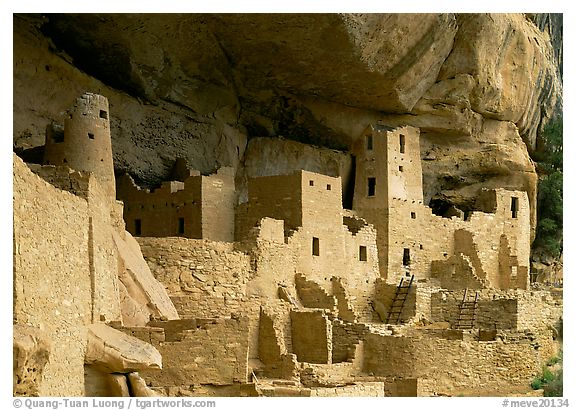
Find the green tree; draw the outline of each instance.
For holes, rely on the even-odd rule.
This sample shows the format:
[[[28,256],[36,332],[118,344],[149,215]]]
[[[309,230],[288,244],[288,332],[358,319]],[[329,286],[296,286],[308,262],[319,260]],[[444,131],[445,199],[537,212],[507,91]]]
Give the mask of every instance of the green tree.
[[[535,153],[534,158],[537,162],[537,170],[539,174],[538,195],[538,201],[537,205],[538,219],[534,247],[540,248],[553,257],[559,256],[562,251],[563,225],[563,135],[562,115],[550,121],[544,129],[539,139],[541,148]]]

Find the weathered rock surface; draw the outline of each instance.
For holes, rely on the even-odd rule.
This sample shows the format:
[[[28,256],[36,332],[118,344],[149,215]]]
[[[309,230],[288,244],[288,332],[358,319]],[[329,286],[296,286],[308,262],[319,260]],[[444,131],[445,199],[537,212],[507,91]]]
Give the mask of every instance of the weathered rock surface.
[[[156,397],[162,396],[151,389],[147,386],[145,380],[136,372],[132,372],[127,375],[133,397]]]
[[[150,185],[169,175],[174,160],[179,157],[185,158],[195,168],[206,173],[212,172],[220,165],[237,166],[239,153],[243,152],[247,140],[241,131],[228,125],[228,116],[225,121],[213,111],[206,115],[197,114],[188,108],[180,106],[180,102],[159,101],[154,105],[143,102],[142,97],[126,94],[113,82],[106,84],[87,74],[89,70],[75,66],[77,58],[73,60],[64,52],[56,51],[54,44],[42,35],[38,28],[43,20],[15,15],[14,27],[14,146],[28,148],[43,145],[46,125],[53,121],[61,121],[63,113],[75,100],[77,96],[88,90],[108,97],[111,112],[111,130],[115,169],[121,171],[128,170],[142,183]],[[102,41],[105,48],[114,49],[107,41]],[[115,71],[124,60],[115,60]],[[204,94],[215,98],[213,92],[209,90]],[[182,98],[190,101],[190,94]],[[223,107],[218,101],[214,107]],[[89,52],[96,54],[98,48]],[[100,27],[95,22],[91,27]]]
[[[472,210],[478,192],[483,188],[498,188],[517,189],[527,191],[530,204],[536,204],[537,176],[533,163],[515,125],[510,122],[491,120],[483,121],[481,130],[470,138],[459,137],[448,140],[433,134],[425,134],[420,138],[424,188],[424,200],[427,204],[437,199],[452,204],[457,204],[460,209]],[[535,208],[531,205],[531,227],[535,228],[536,217]]]
[[[108,374],[108,382],[110,393],[112,397],[130,397],[130,392],[129,390],[127,378],[125,374]]]
[[[553,49],[548,36],[540,31],[521,14],[464,14],[457,17],[459,27],[453,50],[441,69],[438,81],[449,80],[459,74],[468,73],[474,77],[476,85],[470,90],[469,99],[472,109],[487,118],[510,121],[517,125],[525,141],[534,149],[536,142],[536,133],[542,117],[551,117],[561,86],[559,82]]]
[[[15,98],[14,145],[28,148],[42,144],[44,126],[86,89],[108,96],[113,113],[112,130],[115,166],[118,171],[129,171],[141,185],[151,186],[167,176],[176,157],[186,158],[190,166],[207,173],[221,166],[235,166],[240,180],[253,172],[241,167],[268,163],[266,172],[279,173],[302,164],[300,159],[273,160],[280,156],[269,152],[244,154],[247,137],[282,137],[319,146],[347,150],[368,124],[379,120],[391,126],[408,124],[421,128],[426,198],[443,197],[464,208],[484,181],[489,179],[488,185],[528,190],[533,207],[535,195],[531,163],[523,142],[530,152],[537,146],[536,133],[553,112],[562,90],[557,66],[562,64],[557,30],[550,28],[556,20],[518,14],[433,14],[149,15],[64,15],[39,17],[15,16]]]
[[[85,363],[110,373],[128,373],[134,371],[143,370],[162,369],[162,357],[156,348],[150,344],[112,328],[102,323],[97,323],[89,326],[88,331],[88,341],[85,358]]]
[[[118,233],[114,232],[112,236],[117,247],[120,261],[119,274],[119,278],[123,285],[124,290],[121,287],[121,297],[127,299],[127,295],[135,301],[133,303],[128,300],[124,301],[123,305],[127,308],[123,316],[133,317],[133,321],[141,326],[146,324],[138,323],[143,314],[141,307],[146,306],[149,310],[149,314],[154,318],[169,320],[174,320],[180,318],[164,287],[155,279],[141,253],[139,243],[126,231],[124,240]]]
[[[36,397],[40,396],[39,388],[42,378],[44,367],[49,360],[51,347],[46,335],[38,329],[31,326],[17,324],[13,324],[13,396],[31,396]]]

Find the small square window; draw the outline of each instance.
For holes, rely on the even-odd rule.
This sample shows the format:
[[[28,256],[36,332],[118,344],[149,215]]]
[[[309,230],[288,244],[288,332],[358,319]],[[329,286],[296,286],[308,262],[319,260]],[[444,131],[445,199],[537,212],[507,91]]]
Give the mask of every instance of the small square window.
[[[360,246],[359,249],[359,260],[362,261],[367,261],[367,250],[366,246]]]
[[[399,166],[399,172],[403,172],[403,166]]]
[[[88,133],[89,140],[90,139],[94,139],[95,137],[93,133]]]
[[[326,189],[330,191],[331,189],[331,185],[329,184],[328,183]]]
[[[310,186],[314,186],[314,181],[312,180],[310,180],[309,183]]]
[[[100,110],[99,115],[100,118],[104,119],[108,119],[108,113],[104,110]]]

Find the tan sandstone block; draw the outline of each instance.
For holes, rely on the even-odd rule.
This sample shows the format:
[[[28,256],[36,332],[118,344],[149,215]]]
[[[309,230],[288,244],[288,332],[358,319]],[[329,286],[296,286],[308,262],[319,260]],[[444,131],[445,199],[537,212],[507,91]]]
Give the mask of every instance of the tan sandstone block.
[[[145,381],[136,371],[127,375],[132,392],[134,397],[158,397],[158,396],[162,397],[162,395],[154,391],[147,386]]]
[[[112,397],[130,397],[130,395],[127,378],[125,374],[110,374],[108,377],[108,382],[110,393]]]
[[[111,372],[124,373],[139,370],[162,369],[162,357],[156,348],[149,344],[110,327],[102,323],[89,325],[88,336],[88,344],[84,363],[92,365],[106,371]]]
[[[152,307],[155,316],[169,320],[175,320],[180,318],[166,291],[162,284],[155,279],[142,255],[138,242],[126,231],[124,241],[119,234],[114,232],[113,237],[119,252],[120,259],[129,275],[132,283],[125,283],[121,275],[120,277],[126,288],[131,295],[135,292],[137,296],[133,296],[135,300],[140,300],[144,297],[147,302],[146,304]]]

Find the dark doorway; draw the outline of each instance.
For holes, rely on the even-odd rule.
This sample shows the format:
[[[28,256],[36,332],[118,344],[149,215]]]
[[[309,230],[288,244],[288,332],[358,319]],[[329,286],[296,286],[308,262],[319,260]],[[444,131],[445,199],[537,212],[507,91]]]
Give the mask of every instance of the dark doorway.
[[[403,253],[403,266],[409,266],[410,264],[410,249],[406,248],[404,248]]]
[[[312,240],[312,253],[314,256],[318,256],[320,255],[319,242],[319,238],[313,237]]]
[[[372,177],[369,177],[368,180],[368,196],[375,196],[376,178]]]
[[[517,218],[518,206],[518,198],[516,197],[511,197],[511,208],[512,218]]]

